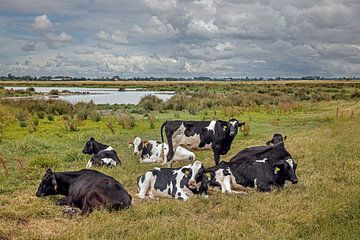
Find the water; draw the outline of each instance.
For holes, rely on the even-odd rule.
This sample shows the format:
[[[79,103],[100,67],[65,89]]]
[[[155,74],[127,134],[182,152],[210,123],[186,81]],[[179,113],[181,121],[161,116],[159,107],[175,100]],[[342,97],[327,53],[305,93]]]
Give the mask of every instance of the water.
[[[92,101],[96,104],[138,104],[142,97],[149,95],[154,95],[161,99],[165,101],[172,97],[175,93],[171,91],[164,92],[146,91],[135,89],[125,89],[125,91],[120,91],[116,88],[95,88],[73,87],[34,87],[35,91],[41,93],[47,93],[52,90],[57,90],[60,92],[66,90],[72,92],[79,92],[87,94],[64,95],[60,95],[57,99],[65,100],[72,103],[83,102],[88,102]],[[29,87],[5,87],[5,89],[24,90]]]

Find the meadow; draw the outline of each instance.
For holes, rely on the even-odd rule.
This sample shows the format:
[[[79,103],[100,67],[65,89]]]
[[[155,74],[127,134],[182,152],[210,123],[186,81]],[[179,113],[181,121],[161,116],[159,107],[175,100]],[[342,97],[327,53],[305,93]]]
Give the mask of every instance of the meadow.
[[[25,100],[13,101],[1,101],[0,110],[0,239],[243,239],[360,239],[360,174],[358,168],[360,164],[360,105],[359,82],[296,82],[250,83],[211,83],[205,84],[177,83],[140,83],[150,88],[175,90],[178,94],[166,103],[148,96],[137,105],[97,106],[93,104],[81,104],[73,105],[58,101]],[[133,149],[128,149],[127,142],[137,136],[160,141],[160,127],[163,121],[170,119],[186,119],[203,120],[222,119],[227,120],[233,117],[247,123],[246,131],[238,133],[228,154],[220,158],[225,161],[245,147],[264,144],[275,132],[288,136],[285,145],[298,164],[297,175],[300,181],[296,186],[288,182],[283,190],[275,189],[270,193],[260,193],[247,188],[248,196],[240,196],[223,194],[215,189],[210,189],[209,198],[195,197],[186,202],[171,199],[151,200],[139,200],[136,196],[136,177],[157,165],[139,164],[138,158],[132,155]],[[123,164],[116,168],[102,168],[96,169],[113,177],[123,184],[133,197],[132,208],[119,212],[109,212],[99,209],[87,216],[64,217],[62,208],[53,204],[60,196],[37,198],[35,193],[42,176],[49,166],[56,171],[68,171],[83,169],[90,157],[81,153],[85,143],[91,137],[115,148]],[[194,152],[199,160],[207,167],[214,165],[211,151]],[[186,162],[174,164],[179,166]]]

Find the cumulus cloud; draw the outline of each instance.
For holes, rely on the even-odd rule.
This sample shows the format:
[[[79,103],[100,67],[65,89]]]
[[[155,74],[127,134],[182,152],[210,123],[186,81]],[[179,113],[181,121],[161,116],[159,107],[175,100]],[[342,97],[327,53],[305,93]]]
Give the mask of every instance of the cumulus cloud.
[[[136,33],[144,35],[152,36],[156,36],[157,35],[163,37],[171,37],[177,34],[178,34],[178,30],[173,27],[171,23],[165,21],[158,16],[152,16],[146,26],[142,27],[135,25],[133,29]]]
[[[45,32],[51,30],[53,27],[53,25],[50,20],[49,20],[47,15],[42,15],[35,17],[35,18],[33,22],[32,27],[34,31],[43,32]]]
[[[129,42],[125,34],[120,31],[121,30],[116,30],[113,32],[112,33],[101,30],[102,31],[100,31],[96,33],[97,37],[101,40],[110,42],[114,44],[125,44],[129,43]]]
[[[35,50],[36,45],[36,41],[32,40],[27,41],[22,47],[21,46],[22,51],[31,51]]]
[[[59,34],[51,33],[46,33],[44,36],[44,40],[47,46],[52,49],[57,49],[63,46],[65,45],[63,44],[69,43],[72,41],[73,37],[65,32],[64,31]]]
[[[177,1],[175,0],[144,0],[144,4],[148,7],[153,10],[165,11],[169,10],[174,9],[177,7]]]

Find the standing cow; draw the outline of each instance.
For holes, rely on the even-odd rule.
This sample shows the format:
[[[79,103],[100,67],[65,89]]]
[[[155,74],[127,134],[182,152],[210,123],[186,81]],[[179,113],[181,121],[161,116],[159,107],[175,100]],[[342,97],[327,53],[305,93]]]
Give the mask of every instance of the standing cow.
[[[161,128],[161,134],[162,142],[164,142],[163,131],[165,127],[165,133],[168,141],[169,149],[167,156],[167,162],[171,165],[174,155],[175,150],[178,146],[182,146],[190,150],[199,150],[212,149],[213,151],[215,164],[218,164],[220,160],[220,155],[224,155],[229,151],[232,142],[238,131],[238,127],[243,127],[245,123],[232,118],[228,122],[220,120],[206,121],[183,121],[177,120],[164,122]]]
[[[82,152],[85,154],[93,155],[86,165],[86,168],[90,168],[93,166],[103,166],[103,165],[112,167],[114,166],[121,165],[121,162],[117,155],[116,151],[110,146],[101,143],[96,141],[92,136],[89,141],[86,143],[84,148]]]
[[[163,143],[153,140],[143,140],[139,137],[135,137],[134,141],[128,141],[129,147],[134,147],[133,154],[140,156],[140,163],[158,163],[167,164],[166,157],[169,147],[167,143]],[[174,160],[175,161],[195,160],[195,154],[180,146],[178,146],[175,151]],[[163,150],[165,158],[160,156]]]

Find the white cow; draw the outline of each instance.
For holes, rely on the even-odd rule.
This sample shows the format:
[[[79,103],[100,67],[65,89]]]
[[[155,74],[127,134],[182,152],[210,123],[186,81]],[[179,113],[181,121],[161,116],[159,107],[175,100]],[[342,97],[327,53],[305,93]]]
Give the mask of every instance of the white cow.
[[[134,147],[134,151],[133,154],[140,156],[140,163],[159,163],[166,164],[167,162],[166,156],[167,156],[169,149],[168,144],[152,140],[143,140],[139,137],[135,137],[134,141],[129,141],[129,147]],[[174,161],[195,160],[195,154],[192,152],[180,146],[178,146],[175,151]],[[162,153],[162,146],[164,151],[162,155]]]

